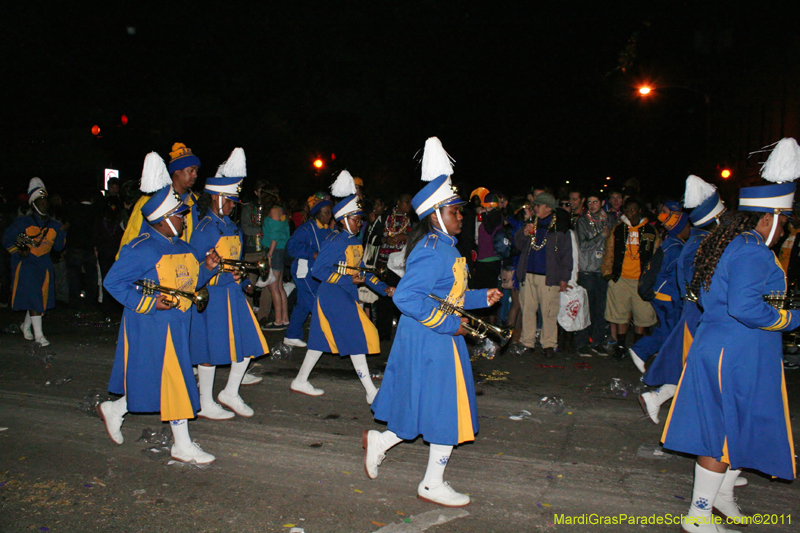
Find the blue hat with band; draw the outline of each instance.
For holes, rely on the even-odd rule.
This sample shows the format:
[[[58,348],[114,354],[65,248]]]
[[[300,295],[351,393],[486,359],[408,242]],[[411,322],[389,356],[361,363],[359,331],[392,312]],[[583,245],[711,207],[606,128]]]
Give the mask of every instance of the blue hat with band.
[[[453,173],[452,160],[445,150],[437,137],[432,137],[426,140],[422,161],[422,181],[428,182],[412,199],[412,206],[421,220],[441,207],[452,205],[462,205],[467,203],[459,197],[456,189],[452,184],[450,177]]]

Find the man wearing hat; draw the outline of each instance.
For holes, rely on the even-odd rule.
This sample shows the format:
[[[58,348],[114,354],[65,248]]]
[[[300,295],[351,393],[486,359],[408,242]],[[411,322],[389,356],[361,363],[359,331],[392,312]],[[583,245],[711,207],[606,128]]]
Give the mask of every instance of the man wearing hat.
[[[314,387],[308,382],[308,377],[322,354],[326,352],[339,354],[342,358],[348,355],[366,392],[366,401],[370,405],[378,392],[372,381],[365,355],[380,353],[380,344],[377,330],[359,304],[357,285],[363,283],[380,295],[392,296],[395,287],[389,287],[373,274],[364,275],[356,269],[363,266],[363,249],[359,237],[363,213],[352,178],[348,171],[343,170],[332,187],[332,194],[337,197],[346,196],[333,207],[334,218],[341,224],[342,231],[333,231],[323,242],[312,269],[312,276],[320,282],[315,305],[313,309],[307,352],[297,376],[289,386],[293,392],[314,396],[322,395],[324,391]]]
[[[726,210],[715,187],[707,183],[697,176],[691,175],[687,179],[684,206],[692,209],[689,216],[691,225],[690,236],[683,247],[676,263],[675,280],[682,304],[680,317],[658,351],[658,355],[642,378],[643,382],[658,389],[641,394],[639,401],[645,413],[654,424],[658,424],[660,406],[673,397],[684,366],[685,359],[694,337],[702,313],[694,299],[687,298],[687,286],[693,277],[695,256],[701,243],[719,225],[719,218]],[[640,362],[632,356],[634,362],[640,370],[644,370],[644,363]]]
[[[782,333],[800,327],[800,310],[785,310],[780,301],[773,305],[765,297],[787,292],[786,277],[770,247],[776,243],[791,210],[795,189],[794,179],[800,176],[800,146],[791,138],[778,142],[762,169],[762,176],[774,184],[740,189],[738,212],[727,215],[725,224],[706,238],[698,250],[691,288],[703,308],[703,316],[696,332],[662,437],[665,448],[697,456],[691,504],[683,526],[684,531],[710,532],[726,530],[711,523],[713,513],[733,523],[747,519],[735,499],[733,489],[742,467],[757,470],[767,475],[790,480],[796,477],[795,455],[782,366]]]
[[[658,319],[658,325],[652,330],[651,334],[640,339],[628,350],[630,357],[640,372],[644,372],[645,361],[657,352],[677,323],[682,309],[681,293],[677,280],[678,259],[684,247],[685,242],[690,233],[689,215],[679,210],[675,211],[671,210],[658,216],[668,234],[660,246],[662,256],[660,268],[657,273],[654,286],[655,296],[651,303]]]
[[[228,420],[235,415],[251,418],[255,411],[239,396],[239,389],[251,359],[266,354],[269,350],[257,320],[242,289],[242,279],[238,273],[220,272],[208,282],[209,304],[202,314],[195,307],[192,312],[190,348],[193,365],[197,365],[200,397],[199,417],[214,420]],[[203,194],[198,198],[197,207],[198,222],[189,243],[198,255],[209,249],[214,249],[223,260],[241,260],[243,241],[238,225],[229,217],[238,201],[242,182],[246,176],[245,154],[242,148],[236,148],[214,177],[207,177]],[[218,395],[219,404],[214,401],[213,390],[216,365],[231,365],[226,387]],[[249,279],[245,277],[245,283],[249,285]]]
[[[32,209],[31,214],[18,217],[4,232],[3,243],[10,255],[10,267],[14,281],[12,289],[11,300],[12,310],[27,311],[20,328],[26,340],[33,340],[42,347],[50,345],[42,330],[42,318],[46,310],[55,307],[55,293],[53,264],[49,254],[51,250],[61,251],[65,245],[67,226],[53,220],[49,216],[49,203],[46,189],[41,179],[32,177],[28,185],[28,202]]]
[[[545,357],[550,358],[554,356],[558,340],[557,318],[559,309],[559,292],[565,291],[573,270],[572,240],[569,232],[570,226],[569,214],[565,210],[559,209],[553,195],[543,191],[534,198],[534,220],[517,230],[515,234],[515,245],[521,252],[517,265],[516,274],[520,284],[520,303],[522,311],[522,332],[519,341],[527,348],[534,350],[536,344],[537,322],[537,311],[541,310],[542,320],[542,328],[540,338]]]
[[[211,279],[219,262],[219,256],[213,248],[198,254],[182,240],[184,213],[189,210],[171,185],[151,195],[142,208],[142,215],[147,221],[149,230],[122,248],[119,260],[115,262],[105,279],[104,286],[125,308],[123,314],[109,389],[114,394],[123,395],[119,400],[100,403],[97,410],[111,440],[118,445],[123,443],[122,424],[126,412],[160,412],[162,421],[169,421],[175,442],[171,449],[172,458],[182,462],[208,464],[215,460],[214,456],[202,450],[189,436],[187,419],[194,418],[199,407],[198,393],[192,370],[189,344],[192,300],[181,295],[155,294],[144,293],[135,283],[140,280],[151,280],[161,287],[191,293]],[[152,153],[147,157],[160,159],[157,154]]]
[[[133,207],[119,249],[142,233],[149,231],[141,216],[141,208],[148,199],[150,194],[170,184],[181,197],[183,202],[190,208],[184,220],[184,231],[182,239],[188,242],[196,222],[195,205],[197,197],[191,190],[197,179],[201,163],[198,157],[191,150],[182,143],[173,143],[168,170],[158,174],[146,173],[147,177],[143,174],[140,189],[144,194]]]
[[[294,258],[291,267],[291,274],[296,286],[297,298],[283,342],[288,345],[302,348],[308,346],[303,340],[303,327],[315,304],[319,282],[309,274],[319,253],[321,245],[331,232],[330,225],[332,218],[332,202],[321,192],[308,198],[307,203],[309,207],[309,219],[295,230],[288,241],[286,247],[288,254]]]

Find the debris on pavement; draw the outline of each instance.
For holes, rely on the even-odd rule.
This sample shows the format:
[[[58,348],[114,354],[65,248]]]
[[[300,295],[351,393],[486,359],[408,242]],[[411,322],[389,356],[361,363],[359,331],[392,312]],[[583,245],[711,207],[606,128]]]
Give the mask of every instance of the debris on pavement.
[[[566,407],[562,399],[556,396],[544,396],[539,402],[537,406],[545,410],[547,410],[555,414],[561,414],[566,411]]]

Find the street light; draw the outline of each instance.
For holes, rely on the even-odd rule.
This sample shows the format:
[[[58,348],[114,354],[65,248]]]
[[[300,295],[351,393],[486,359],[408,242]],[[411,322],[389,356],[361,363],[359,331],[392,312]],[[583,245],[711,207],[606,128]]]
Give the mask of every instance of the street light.
[[[644,85],[639,88],[638,91],[641,95],[648,95],[651,91],[652,90],[650,86]]]

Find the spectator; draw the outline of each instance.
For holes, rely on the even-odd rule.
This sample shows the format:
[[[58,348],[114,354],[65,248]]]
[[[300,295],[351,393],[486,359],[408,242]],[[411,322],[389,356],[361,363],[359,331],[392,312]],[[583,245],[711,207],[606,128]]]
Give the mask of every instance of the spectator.
[[[579,265],[578,282],[587,292],[591,324],[577,334],[576,341],[579,356],[589,357],[594,353],[603,354],[603,348],[607,334],[607,323],[604,316],[606,304],[607,281],[602,278],[601,267],[605,249],[605,243],[612,227],[610,218],[602,208],[600,193],[592,192],[586,196],[587,212],[577,220],[575,229],[579,251]]]
[[[569,209],[571,220],[571,226],[574,228],[578,219],[586,213],[585,199],[580,189],[574,188],[570,189],[568,198],[569,204],[568,210]]]
[[[274,312],[274,322],[265,329],[272,330],[285,329],[289,324],[287,296],[283,286],[283,274],[285,250],[289,237],[289,228],[285,213],[281,205],[277,203],[270,208],[268,217],[264,218],[263,226],[262,248],[266,249],[271,269],[275,279],[268,287],[272,297]],[[275,199],[278,199],[276,194]]]
[[[92,235],[92,241],[103,280],[114,262],[116,253],[119,247],[124,230],[121,223],[121,215],[123,210],[122,201],[119,197],[107,196],[104,203],[99,216],[95,219]],[[108,307],[117,307],[117,302],[104,287],[103,292],[103,306]]]
[[[96,209],[87,193],[83,196],[81,201],[68,207],[66,211],[66,220],[72,229],[65,253],[65,257],[67,272],[67,281],[69,289],[69,305],[74,308],[98,303],[98,273],[97,260],[94,249],[93,234],[96,213]]]
[[[403,193],[398,199],[397,204],[387,218],[385,223],[382,241],[378,259],[378,266],[386,266],[389,255],[393,253],[403,251],[413,224],[410,215],[412,195]],[[376,303],[377,321],[376,326],[381,340],[389,340],[391,337],[393,317],[399,316],[399,311],[390,297],[380,295]],[[400,279],[393,271],[388,271],[386,278],[387,285],[396,286]]]
[[[601,269],[603,276],[608,282],[607,301],[605,317],[608,322],[616,324],[616,347],[613,354],[618,357],[626,357],[626,338],[632,314],[633,318],[635,340],[644,335],[644,328],[654,325],[657,319],[652,305],[642,300],[638,293],[638,279],[660,244],[660,239],[655,228],[648,224],[648,219],[642,216],[642,202],[633,196],[624,203],[624,212],[619,223],[613,229],[606,241],[605,252]]]
[[[244,235],[244,260],[248,262],[257,262],[262,260],[266,255],[261,242],[263,235],[262,225],[270,208],[266,201],[271,198],[274,203],[274,197],[268,192],[271,187],[268,181],[261,179],[254,183],[254,200],[243,204],[242,207],[240,224]],[[269,290],[254,291],[253,298],[253,307],[262,326],[266,326],[266,321],[272,305],[272,297]],[[249,281],[254,287],[259,276],[257,273],[249,273]],[[254,300],[258,293],[258,301]]]
[[[534,349],[536,341],[536,311],[542,309],[542,329],[540,341],[546,358],[554,357],[557,346],[557,316],[559,308],[559,292],[565,291],[572,274],[573,263],[571,238],[569,234],[569,217],[565,211],[556,209],[556,200],[550,193],[541,193],[534,199],[534,209],[536,216],[532,222],[519,229],[515,235],[516,247],[521,250],[517,271],[517,277],[521,285],[520,296],[523,324],[520,342],[528,348]]]

